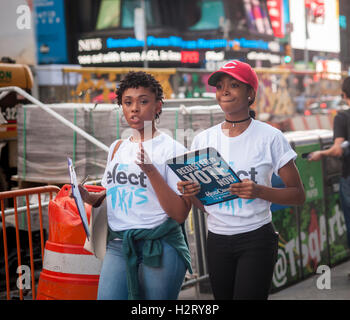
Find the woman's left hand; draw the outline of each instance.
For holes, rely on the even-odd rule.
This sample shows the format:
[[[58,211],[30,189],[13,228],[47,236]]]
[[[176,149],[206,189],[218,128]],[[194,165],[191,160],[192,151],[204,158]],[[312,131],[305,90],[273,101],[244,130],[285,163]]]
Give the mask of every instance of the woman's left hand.
[[[230,185],[229,190],[231,193],[236,195],[240,198],[247,199],[254,199],[259,197],[260,189],[259,185],[257,184],[253,181],[249,179],[245,179],[241,181],[243,182],[235,183]]]
[[[135,162],[141,169],[141,170],[147,174],[152,172],[157,169],[155,167],[154,165],[153,165],[148,155],[144,149],[142,144],[140,141],[139,146],[139,150],[137,154],[137,159]]]

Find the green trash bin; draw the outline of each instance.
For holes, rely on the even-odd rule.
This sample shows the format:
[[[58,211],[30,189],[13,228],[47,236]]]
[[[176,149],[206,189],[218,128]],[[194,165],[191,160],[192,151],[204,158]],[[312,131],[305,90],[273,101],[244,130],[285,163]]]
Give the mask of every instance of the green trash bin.
[[[342,160],[332,157],[322,157],[322,163],[324,175],[324,191],[326,214],[329,251],[329,263],[331,267],[349,258],[350,256],[350,250],[347,243],[346,228],[344,217],[340,204],[339,193],[339,183],[342,167]],[[320,133],[321,143],[321,148],[322,150],[330,148],[333,143],[333,132],[331,131],[327,133]]]
[[[278,255],[272,281],[272,290],[273,292],[284,288],[297,282],[302,279],[300,241],[299,218],[299,208],[296,206],[283,206],[275,204],[271,204],[272,220],[276,230],[278,231],[279,235]],[[302,139],[306,135],[304,131],[296,131],[292,132],[283,133],[293,148],[295,150],[295,145],[294,140]],[[279,176],[273,175],[272,180],[272,187],[278,188],[282,188],[285,186]]]
[[[272,219],[273,223],[276,230],[279,234],[278,253],[277,259],[272,280],[272,287],[271,291],[275,292],[301,280],[301,271],[299,262],[300,256],[298,246],[298,237],[299,237],[297,221],[297,207],[293,206],[286,206],[273,204],[271,205]],[[277,188],[282,188],[285,186],[279,176],[273,175],[272,180],[272,187]]]
[[[296,164],[299,170],[304,187],[306,196],[306,200],[303,206],[298,207],[298,219],[300,248],[302,277],[306,277],[311,274],[315,273],[319,265],[329,265],[328,244],[327,225],[324,192],[324,177],[322,164],[320,161],[314,162],[310,162],[302,155],[315,151],[320,150],[321,146],[321,141],[319,133],[313,130],[305,131],[303,136],[298,136],[293,139],[293,143],[298,156],[296,160]]]
[[[276,229],[280,234],[278,255],[278,259],[275,267],[272,284],[272,290],[280,289],[301,280],[307,276],[314,273],[319,265],[325,264],[329,265],[329,257],[328,238],[325,207],[324,190],[324,178],[322,164],[321,162],[310,162],[302,156],[313,151],[320,150],[321,144],[319,132],[309,131],[299,131],[283,133],[297,154],[296,165],[298,168],[305,190],[306,196],[306,200],[303,206],[277,206],[273,204],[271,208],[274,224]]]

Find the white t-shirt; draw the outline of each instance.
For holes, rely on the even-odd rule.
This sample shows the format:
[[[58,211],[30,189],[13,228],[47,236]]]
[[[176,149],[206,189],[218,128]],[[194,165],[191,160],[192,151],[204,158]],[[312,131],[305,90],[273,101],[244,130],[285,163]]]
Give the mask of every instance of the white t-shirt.
[[[241,179],[250,179],[261,185],[267,186],[271,186],[271,179],[273,172],[278,176],[278,170],[291,160],[296,158],[296,154],[280,130],[260,121],[252,119],[248,128],[241,134],[235,137],[229,137],[222,132],[222,123],[212,127],[198,134],[194,139],[191,146],[191,150],[201,149],[207,147],[214,147]],[[270,222],[272,219],[270,208],[271,203],[261,199],[244,199],[239,198],[206,207],[204,208],[208,213],[208,229],[212,232],[217,234],[228,235],[237,234],[252,231]]]
[[[157,197],[149,179],[146,175],[135,162],[140,144],[130,141],[130,137],[122,142],[112,160],[110,159],[117,141],[110,146],[106,169],[103,176],[101,184],[106,188],[107,212],[109,225],[112,230],[119,231],[141,228],[150,229],[156,227],[161,224],[169,217],[164,211],[160,205]],[[143,147],[146,152],[155,166],[172,190],[179,194],[177,190],[177,183],[179,179],[176,175],[166,164],[166,160],[184,153],[188,150],[185,147],[166,134],[162,133],[150,140],[143,142]]]

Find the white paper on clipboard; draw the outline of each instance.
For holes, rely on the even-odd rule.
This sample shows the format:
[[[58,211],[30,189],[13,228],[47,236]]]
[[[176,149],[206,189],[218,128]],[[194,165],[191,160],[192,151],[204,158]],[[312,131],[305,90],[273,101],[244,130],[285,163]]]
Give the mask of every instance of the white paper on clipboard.
[[[70,176],[71,188],[73,197],[75,201],[79,214],[81,218],[86,235],[88,240],[89,240],[90,235],[89,230],[87,217],[84,204],[79,190],[75,171],[73,165],[71,158],[68,157],[68,168]]]

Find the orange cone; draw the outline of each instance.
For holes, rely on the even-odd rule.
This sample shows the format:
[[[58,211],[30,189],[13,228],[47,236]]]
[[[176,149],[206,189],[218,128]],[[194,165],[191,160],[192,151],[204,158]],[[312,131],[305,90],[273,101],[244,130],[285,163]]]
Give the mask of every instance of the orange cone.
[[[100,270],[102,261],[98,259],[91,253],[87,251],[83,248],[86,237],[80,217],[73,199],[69,197],[70,189],[70,185],[65,185],[49,205],[49,238],[45,245],[43,268],[39,279],[37,300],[93,300],[97,298],[97,292]],[[86,186],[88,190],[97,192],[103,190],[103,187],[91,186]],[[91,206],[85,205],[88,220],[90,220],[91,212]]]

